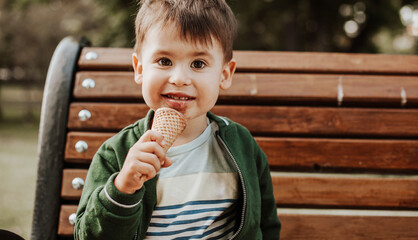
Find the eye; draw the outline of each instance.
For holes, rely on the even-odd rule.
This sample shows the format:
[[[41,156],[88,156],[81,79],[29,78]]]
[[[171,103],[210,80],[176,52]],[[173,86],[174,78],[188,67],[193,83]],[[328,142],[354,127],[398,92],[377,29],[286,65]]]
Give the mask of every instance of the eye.
[[[206,65],[206,63],[204,61],[200,60],[196,60],[192,62],[191,65],[192,68],[201,69],[205,67]]]
[[[171,66],[172,64],[171,60],[167,58],[162,58],[158,60],[158,64],[162,66]]]

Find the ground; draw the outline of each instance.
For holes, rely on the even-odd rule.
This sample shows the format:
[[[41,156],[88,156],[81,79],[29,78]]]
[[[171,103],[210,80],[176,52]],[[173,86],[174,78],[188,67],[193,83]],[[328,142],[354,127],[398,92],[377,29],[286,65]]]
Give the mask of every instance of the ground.
[[[37,164],[37,148],[38,124],[34,123],[22,123],[18,121],[10,122],[0,122],[0,214],[0,229],[5,229],[11,231],[20,235],[26,239],[30,239],[31,226],[32,220],[34,201],[36,180]]]

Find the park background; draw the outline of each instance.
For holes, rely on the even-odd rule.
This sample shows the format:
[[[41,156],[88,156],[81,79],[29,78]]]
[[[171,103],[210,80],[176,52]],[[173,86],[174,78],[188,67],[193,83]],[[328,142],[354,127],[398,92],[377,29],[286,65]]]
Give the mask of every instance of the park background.
[[[71,35],[77,38],[86,37],[91,41],[92,46],[109,47],[134,47],[134,18],[139,4],[134,0],[0,0],[0,228],[15,232],[26,239],[30,237],[37,167],[37,140],[43,88],[50,59],[57,44],[66,36]],[[357,1],[339,0],[295,0],[291,1],[277,0],[227,0],[239,22],[238,36],[233,49],[240,50],[260,50],[371,53],[396,54],[418,54],[418,1],[396,0],[361,0]]]

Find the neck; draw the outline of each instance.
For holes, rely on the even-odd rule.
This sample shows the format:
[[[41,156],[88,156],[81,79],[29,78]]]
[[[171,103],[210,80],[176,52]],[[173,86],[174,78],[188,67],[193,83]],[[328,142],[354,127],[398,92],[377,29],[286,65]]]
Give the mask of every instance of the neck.
[[[201,135],[205,130],[208,124],[206,119],[207,119],[206,115],[202,115],[197,118],[189,120],[185,129],[181,135],[177,138],[173,145],[173,146],[177,146],[182,145],[191,141],[192,141]]]

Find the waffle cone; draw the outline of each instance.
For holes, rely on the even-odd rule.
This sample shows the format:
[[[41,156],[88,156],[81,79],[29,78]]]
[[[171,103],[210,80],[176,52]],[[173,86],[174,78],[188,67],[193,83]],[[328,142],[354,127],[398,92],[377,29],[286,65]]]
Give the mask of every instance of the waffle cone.
[[[160,108],[155,111],[153,122],[151,130],[157,131],[161,133],[164,137],[164,142],[163,149],[166,151],[172,146],[176,139],[184,130],[186,126],[187,122],[184,116],[179,112],[173,109],[163,107],[165,108]]]

